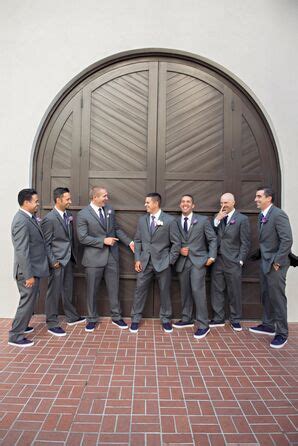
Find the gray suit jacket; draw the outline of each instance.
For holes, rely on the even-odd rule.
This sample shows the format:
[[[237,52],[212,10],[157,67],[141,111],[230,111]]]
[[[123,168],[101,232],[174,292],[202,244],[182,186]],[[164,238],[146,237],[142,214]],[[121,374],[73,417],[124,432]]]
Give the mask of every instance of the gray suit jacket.
[[[292,233],[290,223],[287,214],[279,208],[273,205],[269,210],[266,216],[266,223],[261,223],[261,219],[258,220],[259,239],[261,255],[261,266],[264,273],[269,273],[273,263],[277,263],[281,266],[289,266],[290,263],[289,256],[293,240],[292,239]]]
[[[14,269],[13,274],[15,279],[16,278],[23,274],[25,280],[26,280],[32,277],[45,277],[49,275],[47,255],[45,240],[41,229],[38,223],[34,221],[31,217],[21,210],[19,210],[14,217],[11,226],[11,235],[14,248]]]
[[[42,219],[41,226],[46,241],[49,264],[52,266],[58,261],[63,266],[67,265],[71,258],[76,262],[76,257],[74,252],[73,239],[73,230],[72,215],[67,211],[68,221],[67,227],[64,222],[64,221],[55,208]]]
[[[215,230],[217,234],[218,247],[218,251],[224,259],[230,261],[230,262],[239,264],[240,261],[245,262],[250,248],[250,226],[248,217],[235,210],[229,223],[226,226],[222,220],[219,225]]]
[[[175,244],[175,254],[176,252],[176,246],[180,243],[179,252],[181,247],[189,247],[189,256],[183,256],[178,253],[178,259],[176,265],[177,272],[183,272],[187,259],[189,259],[195,267],[202,268],[209,257],[213,257],[215,260],[217,253],[217,237],[207,216],[203,216],[195,213],[193,215],[188,233],[185,232],[181,224],[181,215],[176,219],[172,229],[172,238],[178,244]]]
[[[83,266],[88,267],[103,267],[107,264],[110,251],[116,260],[119,260],[119,251],[117,242],[114,246],[104,245],[104,239],[107,237],[116,237],[123,243],[128,246],[132,240],[119,228],[116,222],[114,209],[108,205],[104,207],[106,219],[106,228],[101,224],[99,217],[90,205],[89,205],[78,213],[77,220],[77,230],[79,242],[84,246],[84,251],[82,261]]]
[[[139,220],[134,240],[135,246],[135,261],[141,261],[143,271],[145,269],[151,257],[151,259],[154,269],[158,272],[165,270],[170,264],[174,264],[173,250],[170,232],[171,223],[175,220],[174,217],[162,211],[160,215],[159,221],[161,224],[156,226],[152,235],[150,232],[150,214],[143,215]]]

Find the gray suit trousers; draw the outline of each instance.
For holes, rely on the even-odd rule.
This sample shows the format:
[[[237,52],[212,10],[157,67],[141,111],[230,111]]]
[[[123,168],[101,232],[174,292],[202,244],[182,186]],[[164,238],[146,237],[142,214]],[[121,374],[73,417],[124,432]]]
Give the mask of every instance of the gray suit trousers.
[[[182,311],[182,322],[193,321],[193,303],[195,303],[195,317],[202,329],[208,328],[209,324],[208,317],[208,312],[206,296],[206,287],[205,283],[206,271],[205,265],[200,268],[195,267],[188,258],[184,270],[180,273],[178,273],[180,284]]]
[[[232,323],[239,323],[242,315],[242,267],[236,263],[234,265],[228,261],[226,263],[222,256],[218,255],[216,262],[212,267],[211,278],[211,302],[214,314],[212,318],[216,321],[225,321],[225,292],[227,296],[229,305],[229,318]]]
[[[288,338],[287,307],[287,299],[285,293],[286,281],[286,277],[288,266],[283,266],[277,271],[272,267],[269,273],[264,274],[261,268],[260,272],[261,284],[261,290],[263,309],[263,324],[269,327],[275,331],[277,336],[278,335]]]
[[[87,276],[87,309],[88,313],[87,318],[88,322],[97,322],[99,317],[97,309],[97,294],[102,278],[104,277],[109,299],[111,316],[112,319],[117,320],[121,319],[121,309],[119,299],[119,263],[115,259],[111,253],[109,253],[108,262],[104,267],[86,267],[85,269]]]
[[[24,331],[27,327],[33,313],[35,304],[39,293],[39,287],[40,279],[35,277],[35,285],[31,288],[26,288],[24,284],[25,283],[23,275],[19,275],[17,279],[17,284],[20,295],[20,299],[19,303],[12,326],[11,330],[9,332],[9,341],[15,342],[20,340],[24,338]]]
[[[48,289],[45,302],[46,322],[49,328],[53,328],[59,326],[58,316],[59,314],[59,300],[61,295],[65,315],[67,322],[72,322],[78,320],[80,316],[72,303],[73,295],[73,286],[72,263],[70,260],[65,267],[62,266],[58,269],[51,269],[48,285]]]
[[[155,276],[158,282],[160,294],[160,317],[162,324],[171,321],[172,308],[170,292],[171,280],[171,266],[160,272],[157,272],[154,268],[150,259],[145,270],[138,273],[133,305],[131,312],[131,316],[132,322],[138,322],[142,319],[142,314],[146,301],[150,285],[153,278]]]

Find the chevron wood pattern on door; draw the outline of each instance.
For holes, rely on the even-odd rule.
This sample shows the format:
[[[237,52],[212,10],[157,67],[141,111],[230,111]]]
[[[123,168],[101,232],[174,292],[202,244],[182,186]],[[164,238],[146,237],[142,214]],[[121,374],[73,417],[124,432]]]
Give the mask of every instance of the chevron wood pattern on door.
[[[218,209],[220,195],[228,190],[236,195],[238,210],[249,214],[252,230],[253,249],[257,246],[255,221],[257,212],[254,203],[255,190],[261,182],[271,185],[279,192],[278,160],[266,128],[254,106],[226,77],[199,64],[176,58],[157,56],[119,62],[91,74],[65,96],[50,119],[40,143],[36,161],[35,185],[40,193],[43,215],[50,209],[52,191],[57,186],[69,186],[72,192],[74,221],[78,210],[89,203],[88,190],[94,185],[103,185],[108,189],[111,203],[116,210],[119,225],[133,238],[138,218],[144,211],[144,198],[147,192],[157,191],[162,194],[164,209],[175,214],[178,210],[179,198],[186,192],[194,196],[198,211],[211,217]],[[120,297],[125,316],[129,315],[134,292],[135,276],[132,252],[126,247],[120,245]],[[261,311],[257,265],[250,262],[245,266],[243,275],[244,317],[258,317]],[[74,299],[81,313],[86,314],[84,271],[80,263],[82,252],[81,246],[79,252],[79,263],[75,271],[75,282]],[[144,315],[158,317],[159,295],[157,286],[151,286]],[[109,304],[104,284],[98,292],[99,315],[109,315]],[[172,296],[174,317],[180,317],[180,295],[177,280],[173,279]],[[37,311],[44,312],[44,287]]]

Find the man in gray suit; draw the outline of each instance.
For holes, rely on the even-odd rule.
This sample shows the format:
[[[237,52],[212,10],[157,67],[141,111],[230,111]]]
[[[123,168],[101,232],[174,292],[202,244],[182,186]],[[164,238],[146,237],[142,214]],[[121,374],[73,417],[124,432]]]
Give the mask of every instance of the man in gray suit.
[[[273,348],[282,348],[287,342],[288,334],[287,311],[287,299],[285,294],[286,276],[290,263],[289,256],[292,244],[292,233],[291,228],[287,214],[273,204],[274,200],[274,194],[271,188],[267,187],[262,187],[257,190],[255,200],[257,207],[261,212],[258,221],[258,226],[261,260],[260,268],[261,282],[261,292],[263,308],[263,319],[262,324],[248,329],[254,333],[275,336],[269,346]]]
[[[12,326],[9,332],[9,339],[8,344],[19,347],[27,347],[33,345],[34,342],[24,337],[24,332],[32,332],[33,328],[27,326],[33,313],[34,307],[39,291],[40,277],[47,277],[49,273],[46,248],[45,242],[42,231],[35,216],[39,204],[37,192],[33,189],[22,189],[18,195],[18,202],[20,206],[20,210],[16,213],[12,222],[11,231],[12,240],[14,248],[14,277],[16,280],[20,295],[20,300]]]
[[[181,197],[180,204],[182,215],[178,217],[173,226],[172,237],[180,246],[179,256],[176,265],[176,270],[178,274],[180,284],[182,307],[182,319],[174,323],[173,327],[177,328],[194,327],[193,316],[193,301],[195,304],[195,318],[199,325],[194,335],[195,338],[200,339],[205,337],[210,332],[209,325],[205,280],[206,276],[206,267],[210,266],[216,260],[217,246],[217,240],[216,235],[207,217],[193,212],[195,206],[193,196],[188,194]]]
[[[230,325],[234,331],[241,331],[242,329],[240,322],[242,313],[242,269],[250,248],[250,227],[248,217],[238,212],[235,208],[235,200],[233,194],[226,193],[221,196],[220,202],[221,208],[214,220],[214,227],[217,234],[218,248],[218,255],[216,263],[212,266],[211,277],[211,301],[213,312],[213,317],[208,326],[213,327],[225,326],[225,291],[228,296]]]
[[[94,186],[90,192],[90,205],[78,212],[77,223],[78,238],[84,249],[82,263],[85,268],[87,279],[87,308],[88,312],[86,330],[88,333],[94,331],[98,318],[96,296],[102,277],[104,277],[109,297],[112,323],[122,329],[129,328],[122,318],[119,297],[119,257],[118,242],[119,240],[126,245],[133,251],[133,242],[117,225],[114,209],[106,203],[109,201],[107,188]]]
[[[147,215],[140,217],[138,224],[134,242],[135,244],[135,270],[138,273],[133,305],[131,312],[132,323],[130,329],[131,333],[137,333],[148,293],[149,285],[155,275],[159,285],[161,306],[160,307],[160,317],[164,332],[169,333],[173,331],[171,323],[171,319],[172,309],[170,293],[171,277],[171,264],[175,262],[170,235],[170,227],[175,218],[160,209],[161,197],[157,192],[147,194],[145,201]]]
[[[48,328],[48,332],[56,336],[66,336],[65,332],[59,325],[58,317],[59,313],[59,300],[61,295],[65,314],[68,325],[74,325],[80,323],[85,322],[85,318],[80,317],[72,303],[73,295],[73,277],[72,266],[76,261],[73,242],[73,232],[72,215],[67,211],[71,204],[71,196],[68,188],[62,187],[58,187],[53,192],[53,196],[55,207],[42,219],[41,226],[47,245],[48,259],[50,267],[50,274],[47,293],[45,303],[46,320]]]

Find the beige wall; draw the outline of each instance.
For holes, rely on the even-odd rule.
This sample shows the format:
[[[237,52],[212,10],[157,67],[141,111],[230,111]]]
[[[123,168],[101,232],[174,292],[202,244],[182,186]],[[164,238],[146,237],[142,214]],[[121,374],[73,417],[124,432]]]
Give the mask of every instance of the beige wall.
[[[19,189],[27,187],[31,179],[32,144],[42,117],[55,96],[72,78],[92,63],[118,52],[138,48],[168,48],[188,51],[207,58],[229,70],[245,83],[262,106],[270,122],[277,141],[282,172],[282,206],[290,216],[295,239],[294,249],[298,254],[297,167],[296,155],[298,146],[297,118],[298,102],[298,59],[296,54],[298,41],[298,2],[294,0],[205,0],[82,0],[0,0],[0,84],[2,105],[0,111],[1,149],[0,180],[0,199],[3,204],[0,221],[1,264],[0,273],[1,292],[0,305],[0,317],[12,317],[18,302],[17,288],[12,278],[12,251],[10,237],[10,222],[17,208],[16,196]],[[297,271],[291,269],[288,276],[289,320],[298,322],[298,301],[297,297],[298,277]]]

